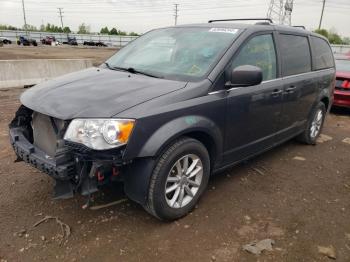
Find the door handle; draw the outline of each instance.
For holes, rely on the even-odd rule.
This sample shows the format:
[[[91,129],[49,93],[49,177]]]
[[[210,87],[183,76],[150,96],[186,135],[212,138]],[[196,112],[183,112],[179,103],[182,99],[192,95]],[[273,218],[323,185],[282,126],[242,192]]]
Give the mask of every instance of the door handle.
[[[274,91],[270,94],[274,97],[278,97],[281,93],[282,94],[283,91],[279,89],[277,89],[273,90]]]
[[[286,94],[287,93],[294,93],[294,92],[296,88],[296,86],[291,86],[285,89]]]

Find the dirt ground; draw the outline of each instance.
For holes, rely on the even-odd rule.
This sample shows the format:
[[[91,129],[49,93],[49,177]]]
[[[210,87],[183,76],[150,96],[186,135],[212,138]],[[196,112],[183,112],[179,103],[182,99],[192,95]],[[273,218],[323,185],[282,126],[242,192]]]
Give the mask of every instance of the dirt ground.
[[[100,64],[105,61],[105,59],[113,55],[117,50],[116,48],[96,47],[95,48],[89,47],[77,46],[79,47],[65,46],[65,45],[53,47],[51,46],[45,46],[39,45],[38,47],[28,46],[18,46],[13,44],[11,45],[5,45],[2,47],[0,47],[0,60],[32,59],[73,59],[84,58],[93,60],[93,64],[96,65]]]
[[[331,259],[319,253],[318,246],[335,248],[336,261],[350,261],[350,144],[342,141],[350,136],[350,110],[337,110],[328,115],[323,132],[323,139],[315,146],[306,146],[293,141],[284,144],[250,161],[237,166],[211,178],[208,189],[194,211],[186,217],[175,222],[168,223],[160,222],[149,215],[137,204],[125,199],[119,187],[107,189],[94,198],[93,207],[120,200],[119,204],[96,210],[82,208],[86,200],[82,197],[61,201],[56,201],[51,199],[53,182],[48,176],[22,162],[14,163],[15,156],[8,142],[7,126],[19,105],[18,97],[25,90],[16,89],[0,92],[0,261],[7,261],[261,261],[331,261]],[[274,240],[273,250],[255,256],[241,249],[243,245],[268,238]],[[34,224],[46,216],[55,216],[71,227],[71,234],[62,241],[60,225],[52,220],[33,228]]]

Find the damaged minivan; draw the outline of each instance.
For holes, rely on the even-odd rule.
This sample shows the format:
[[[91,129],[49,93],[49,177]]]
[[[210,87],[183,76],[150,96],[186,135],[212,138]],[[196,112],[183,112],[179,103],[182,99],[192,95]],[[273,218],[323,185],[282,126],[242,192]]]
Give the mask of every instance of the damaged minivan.
[[[210,175],[250,158],[295,137],[307,144],[315,144],[332,101],[332,94],[335,78],[334,58],[328,42],[324,37],[301,28],[275,25],[269,22],[260,22],[256,24],[218,23],[223,21],[212,21],[206,24],[184,25],[154,30],[143,35],[116,53],[101,66],[66,75],[40,84],[24,92],[20,97],[21,105],[9,126],[10,140],[19,161],[23,160],[46,173],[55,180],[55,198],[71,198],[77,193],[88,196],[99,190],[102,185],[115,181],[123,182],[125,194],[132,200],[142,205],[150,213],[161,220],[173,220],[188,214],[195,206],[207,186]]]

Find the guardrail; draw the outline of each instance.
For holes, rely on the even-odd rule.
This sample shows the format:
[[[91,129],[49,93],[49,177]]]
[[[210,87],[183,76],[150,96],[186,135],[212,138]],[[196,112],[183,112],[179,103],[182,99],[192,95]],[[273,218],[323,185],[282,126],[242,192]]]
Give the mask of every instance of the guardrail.
[[[67,42],[67,37],[75,37],[78,43],[78,44],[82,44],[86,41],[93,41],[97,42],[99,41],[103,42],[109,46],[122,47],[129,43],[131,41],[137,38],[137,36],[127,36],[111,35],[89,34],[82,34],[68,33],[70,34],[62,33],[57,33],[41,32],[32,31],[28,32],[29,38],[35,39],[39,44],[41,40],[47,36],[53,36],[60,42]],[[26,35],[25,31],[0,30],[0,37],[5,37],[9,39],[15,43],[17,38],[22,35]]]

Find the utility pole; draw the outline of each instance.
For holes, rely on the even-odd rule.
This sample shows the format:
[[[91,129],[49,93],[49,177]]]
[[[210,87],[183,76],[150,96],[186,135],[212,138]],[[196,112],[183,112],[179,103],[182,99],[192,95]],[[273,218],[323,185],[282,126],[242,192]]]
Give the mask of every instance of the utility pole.
[[[62,31],[64,27],[63,22],[63,18],[62,13],[63,15],[62,9],[64,8],[58,8],[59,12],[59,16],[60,16]]]
[[[58,8],[60,20],[61,20],[61,23],[62,33],[64,28],[63,21],[63,17],[62,13],[63,15],[62,9],[64,8]],[[68,38],[69,36],[67,31],[67,33],[67,40],[68,42]],[[61,37],[61,42],[62,40],[62,35]]]
[[[323,0],[323,4],[321,14],[319,25],[318,29],[321,29],[322,21],[324,12],[325,4],[326,0]]]
[[[179,4],[174,4],[175,8],[174,10],[175,14],[174,13],[175,21],[175,27],[177,25],[178,13],[179,10],[178,9]]]
[[[22,0],[22,7],[23,11],[24,23],[24,27],[26,34],[27,37],[28,35],[28,31],[27,26],[26,15],[25,11],[24,0]]]

